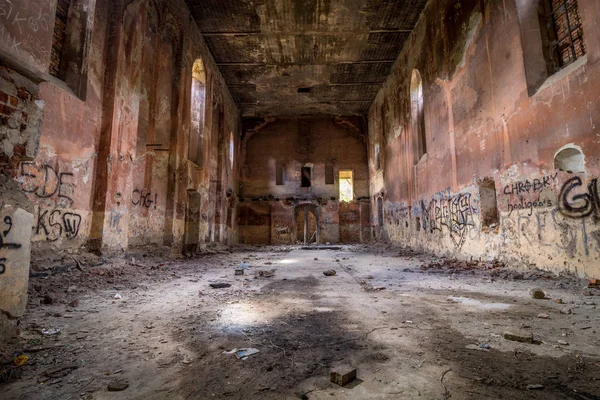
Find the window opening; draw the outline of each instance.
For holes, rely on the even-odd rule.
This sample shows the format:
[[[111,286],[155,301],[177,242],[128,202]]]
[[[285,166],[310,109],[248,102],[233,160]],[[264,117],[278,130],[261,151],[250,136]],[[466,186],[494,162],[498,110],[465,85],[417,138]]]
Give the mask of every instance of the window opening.
[[[325,165],[325,184],[329,185],[333,185],[334,183],[334,171],[333,164],[328,163],[328,164]]]
[[[583,38],[583,30],[578,5],[576,0],[542,0],[543,12],[545,20],[549,50],[548,70],[549,76],[571,64],[586,54],[586,50]]]
[[[424,111],[424,105],[422,81],[419,71],[415,69],[412,75],[410,92],[411,102],[411,117],[412,121],[413,137],[415,141],[415,146],[416,156],[413,163],[416,165],[427,152]]]
[[[301,175],[302,173],[301,182],[301,187],[311,187],[311,168],[309,167],[302,167]]]
[[[495,183],[493,180],[489,179],[484,181],[479,185],[481,210],[482,226],[485,227],[491,227],[499,224],[499,216],[497,204],[497,197]]]
[[[58,0],[57,2],[51,54],[51,60],[49,68],[49,73],[54,76],[63,79],[61,72],[61,64],[64,45],[67,34],[66,28],[71,0]]]
[[[380,145],[381,144],[377,143],[374,148],[376,165],[376,169],[377,171],[381,170],[381,162],[380,149]]]
[[[378,221],[378,223],[379,227],[383,227],[384,223],[383,201],[384,200],[380,197],[378,197],[377,200]]]
[[[203,166],[204,138],[203,132],[204,128],[205,108],[206,76],[203,61],[199,59],[194,62],[192,73],[191,104],[191,129],[189,137],[189,143],[188,156],[189,160],[201,167]]]
[[[233,132],[230,132],[229,143],[229,156],[230,168],[233,169],[234,163],[234,139]]]
[[[340,202],[352,202],[354,198],[353,189],[353,171],[339,171],[339,180]]]
[[[285,183],[285,173],[284,164],[280,163],[277,163],[276,168],[276,185],[284,185]]]

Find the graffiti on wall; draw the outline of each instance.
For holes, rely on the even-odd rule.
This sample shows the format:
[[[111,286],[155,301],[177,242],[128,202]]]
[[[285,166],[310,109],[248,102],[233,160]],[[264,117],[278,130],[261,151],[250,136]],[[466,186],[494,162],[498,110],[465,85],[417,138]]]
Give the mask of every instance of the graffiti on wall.
[[[559,197],[558,206],[561,213],[565,216],[571,218],[585,218],[592,215],[596,223],[600,221],[600,198],[597,178],[592,179],[586,188],[581,178],[577,176],[568,180],[562,187]]]
[[[6,239],[13,227],[13,221],[11,216],[5,216],[3,221],[4,225],[0,234],[0,249],[15,250],[21,248],[21,244],[7,242]],[[4,274],[6,270],[6,266],[7,260],[5,257],[0,257],[0,275]]]
[[[58,171],[53,167],[46,164],[39,166],[32,162],[22,162],[20,165],[20,179],[22,186],[24,192],[33,194],[39,198],[44,199],[54,197],[60,201],[62,200],[69,205],[73,204],[73,198],[75,186],[72,179],[74,175],[72,172]]]
[[[41,207],[37,207],[37,221],[34,230],[34,235],[41,235],[45,237],[47,241],[55,241],[63,237],[73,241],[78,235],[82,220],[81,215],[73,211],[58,208],[54,209],[42,209]]]
[[[539,179],[527,180],[515,182],[504,187],[503,191],[505,195],[516,195],[528,193],[535,193],[540,192],[549,187],[553,186],[557,178],[558,172],[553,175],[548,175],[543,177]]]
[[[423,227],[426,231],[447,231],[455,247],[458,249],[462,248],[467,238],[467,233],[471,230],[475,228],[474,216],[476,213],[471,201],[471,193],[462,193],[455,195],[440,199],[433,199],[426,207],[422,200],[421,204]]]
[[[543,200],[539,199],[532,201],[527,201],[523,200],[518,203],[511,203],[509,200],[508,205],[509,217],[512,215],[513,211],[524,210],[529,210],[528,216],[532,216],[535,208],[536,209],[553,207],[553,202],[550,200]]]
[[[149,208],[154,204],[154,210],[157,206],[157,194],[152,195],[151,191],[135,189],[132,194],[132,204],[135,206],[139,206]]]

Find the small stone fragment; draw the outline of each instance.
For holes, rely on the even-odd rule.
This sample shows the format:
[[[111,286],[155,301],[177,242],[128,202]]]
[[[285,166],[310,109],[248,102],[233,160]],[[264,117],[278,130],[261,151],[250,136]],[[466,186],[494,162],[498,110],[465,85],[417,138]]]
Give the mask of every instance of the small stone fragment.
[[[570,344],[566,341],[562,340],[559,340],[556,342],[560,345],[567,346]]]
[[[115,380],[110,382],[107,386],[108,391],[121,391],[126,389],[129,387],[129,383],[126,381],[119,380]]]
[[[535,288],[531,290],[530,295],[531,293],[532,298],[537,299],[544,299],[546,296],[543,290],[542,290],[538,288]]]
[[[531,384],[526,386],[527,390],[540,390],[544,388],[544,386],[539,384]]]
[[[330,381],[340,386],[344,386],[356,379],[357,375],[356,369],[348,366],[340,366],[330,371]]]
[[[549,317],[549,315],[545,313],[540,313],[539,315],[538,313],[538,318],[544,319],[548,319]]]
[[[505,331],[504,331],[503,335],[504,339],[512,341],[515,341],[525,343],[532,343],[533,341],[533,334],[529,332],[524,331],[517,329],[510,329]]]
[[[329,271],[325,271],[322,273],[326,276],[334,276],[336,275],[336,271],[334,270],[327,270]]]

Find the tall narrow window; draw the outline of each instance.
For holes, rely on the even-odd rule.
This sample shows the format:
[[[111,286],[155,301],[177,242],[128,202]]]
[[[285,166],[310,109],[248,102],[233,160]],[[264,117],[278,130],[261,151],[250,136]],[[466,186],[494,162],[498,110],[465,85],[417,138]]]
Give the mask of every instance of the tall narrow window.
[[[301,187],[311,187],[311,167],[302,167],[301,174],[302,174],[301,179]]]
[[[411,101],[411,117],[413,137],[415,144],[415,151],[414,164],[417,164],[427,152],[426,137],[425,126],[423,93],[422,80],[419,71],[414,69],[412,75],[410,91]]]
[[[325,165],[325,184],[328,185],[333,185],[334,183],[334,170],[333,165],[334,164],[328,163],[326,164]]]
[[[376,168],[377,171],[381,170],[381,163],[380,148],[380,144],[378,143],[376,143],[374,147],[374,152]]]
[[[64,44],[67,34],[67,26],[68,14],[71,0],[58,0],[57,3],[52,45],[51,54],[51,60],[49,69],[49,73],[54,76],[63,79],[61,72],[61,64]]]
[[[541,0],[540,5],[541,25],[543,41],[546,48],[545,53],[548,71],[548,75],[552,75],[587,54],[583,38],[583,32],[580,14],[578,8],[577,0]]]
[[[354,200],[353,185],[353,171],[349,170],[339,171],[339,180],[340,202],[351,202]]]
[[[194,62],[192,73],[191,104],[191,120],[188,155],[189,160],[201,167],[203,166],[204,140],[203,130],[204,130],[205,106],[206,76],[203,61],[199,59]]]
[[[233,169],[234,163],[234,151],[235,149],[233,132],[230,132],[229,143],[229,156],[230,168]]]
[[[276,168],[276,185],[284,185],[285,183],[285,171],[284,164],[282,163],[277,163]]]

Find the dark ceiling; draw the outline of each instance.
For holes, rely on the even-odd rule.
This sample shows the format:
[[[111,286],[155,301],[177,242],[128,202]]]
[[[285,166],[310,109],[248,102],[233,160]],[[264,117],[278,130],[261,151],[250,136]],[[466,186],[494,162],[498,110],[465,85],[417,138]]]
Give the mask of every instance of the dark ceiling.
[[[218,65],[243,116],[352,115],[365,115],[419,17],[428,0],[186,0],[195,19]]]

